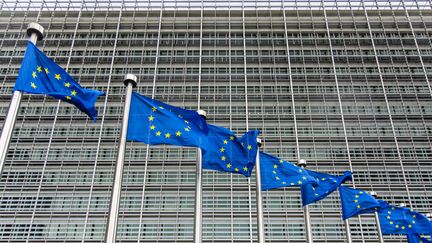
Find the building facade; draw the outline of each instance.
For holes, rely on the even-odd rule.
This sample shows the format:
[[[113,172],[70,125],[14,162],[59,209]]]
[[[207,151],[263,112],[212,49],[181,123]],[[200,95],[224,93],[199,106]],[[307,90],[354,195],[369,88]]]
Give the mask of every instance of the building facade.
[[[432,88],[429,80],[432,76],[432,4],[428,1],[385,2],[269,1],[164,1],[47,1],[2,1],[0,13],[1,119],[3,123],[28,38],[25,33],[28,22],[38,22],[46,29],[45,38],[36,45],[62,66],[85,87],[101,90],[108,93],[96,103],[100,114],[95,124],[72,105],[41,95],[24,95],[0,184],[0,242],[103,242],[122,116],[125,89],[122,80],[126,73],[136,74],[139,80],[136,91],[174,105],[194,109],[201,108],[208,112],[207,122],[230,128],[240,135],[248,129],[259,129],[264,142],[262,150],[290,161],[306,158],[309,169],[337,174],[347,170],[354,171],[354,181],[349,185],[369,191],[374,190],[384,199],[395,204],[404,203],[423,214],[432,211]],[[150,146],[134,142],[127,144],[117,238],[119,242],[192,242],[193,229],[196,150],[170,146]],[[237,243],[256,242],[255,178],[205,170],[203,181],[203,242]],[[263,192],[266,242],[305,242],[304,220],[299,190],[294,187]],[[338,193],[311,206],[313,235],[315,242],[345,243],[345,238]],[[372,214],[349,220],[354,242],[377,242],[376,227]],[[385,236],[386,243],[407,242],[403,237]]]

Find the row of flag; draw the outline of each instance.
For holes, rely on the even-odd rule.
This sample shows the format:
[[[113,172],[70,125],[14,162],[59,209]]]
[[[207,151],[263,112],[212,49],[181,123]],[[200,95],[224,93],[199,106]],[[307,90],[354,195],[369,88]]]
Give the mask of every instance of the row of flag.
[[[165,144],[200,148],[202,152],[202,162],[203,168],[217,171],[241,174],[249,178],[255,166],[258,152],[260,162],[261,190],[268,190],[295,186],[301,188],[302,202],[304,206],[323,199],[333,192],[339,189],[342,208],[342,215],[344,220],[365,213],[378,213],[383,234],[396,234],[407,235],[409,242],[431,242],[420,235],[432,235],[432,225],[428,218],[408,208],[393,206],[382,200],[378,200],[364,191],[341,185],[352,178],[350,170],[339,176],[313,171],[260,151],[257,139],[259,134],[257,130],[248,131],[241,137],[237,137],[233,131],[223,127],[209,124],[197,112],[173,106],[133,92],[131,99],[127,135],[127,140],[141,142],[151,145]],[[95,121],[97,114],[95,103],[98,97],[105,94],[100,91],[92,90],[81,87],[71,76],[36,47],[33,43],[29,42],[16,83],[14,90],[35,94],[46,94],[74,105]]]

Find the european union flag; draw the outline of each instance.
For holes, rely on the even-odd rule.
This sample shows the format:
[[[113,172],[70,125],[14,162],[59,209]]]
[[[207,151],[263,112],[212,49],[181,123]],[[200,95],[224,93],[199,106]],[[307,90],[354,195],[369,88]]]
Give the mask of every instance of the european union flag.
[[[207,140],[206,133],[208,130],[205,120],[195,111],[188,110],[166,104],[161,102],[138,94],[133,91],[131,101],[128,125],[127,140],[143,142],[150,145],[164,144],[205,148],[207,144]]]
[[[431,243],[431,241],[423,237],[422,237],[418,234],[409,234],[407,235],[408,243]],[[432,237],[431,238],[432,240]]]
[[[352,173],[349,171],[344,172],[343,176],[336,176],[328,174],[316,172],[310,170],[306,170],[308,174],[314,177],[318,182],[318,184],[315,188],[312,184],[305,185],[301,187],[302,200],[303,206],[307,205],[320,200],[326,197],[334,191],[344,182],[352,179]]]
[[[354,216],[367,213],[373,213],[379,208],[380,204],[378,200],[377,200],[366,192],[361,190],[351,188],[344,186],[340,186],[339,189],[342,207],[342,216],[344,220],[345,220]]]
[[[262,152],[260,152],[261,185],[262,190],[268,190],[277,188],[295,186],[299,186],[309,184],[317,185],[317,180],[313,177],[309,175],[305,169],[294,164],[278,158],[269,154]]]
[[[224,172],[238,173],[250,177],[251,174],[256,162],[256,155],[258,147],[257,142],[257,137],[260,132],[256,130],[250,131],[243,135],[239,140],[232,131],[223,127],[212,125],[207,125],[209,129],[207,136],[210,146],[202,152],[203,156],[202,158],[203,168],[213,170]]]
[[[406,207],[401,207],[393,206],[381,200],[381,208],[378,213],[383,234],[399,234],[403,235],[412,234],[432,234],[432,225],[427,217]]]
[[[45,94],[62,100],[72,104],[85,113],[95,121],[97,117],[97,111],[95,107],[95,103],[98,97],[104,94],[104,92],[82,88],[65,70],[50,59],[31,42],[29,42],[23,59],[21,68],[15,85],[14,90],[35,94]]]

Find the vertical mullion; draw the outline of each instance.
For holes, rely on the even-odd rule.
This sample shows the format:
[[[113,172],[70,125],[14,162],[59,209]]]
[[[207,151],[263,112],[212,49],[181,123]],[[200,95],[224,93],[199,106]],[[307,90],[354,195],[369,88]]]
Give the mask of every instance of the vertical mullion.
[[[412,203],[407,180],[403,163],[397,138],[390,107],[388,99],[385,88],[385,86],[378,57],[378,54],[376,48],[372,31],[366,7],[365,8],[364,2],[362,2],[363,8],[366,18],[366,20],[371,41],[377,67],[383,93],[390,122],[394,140],[399,161],[401,168],[401,170],[405,187],[407,194],[409,205],[412,206]],[[376,0],[375,1],[375,5],[378,11],[379,11],[378,5],[376,1]]]

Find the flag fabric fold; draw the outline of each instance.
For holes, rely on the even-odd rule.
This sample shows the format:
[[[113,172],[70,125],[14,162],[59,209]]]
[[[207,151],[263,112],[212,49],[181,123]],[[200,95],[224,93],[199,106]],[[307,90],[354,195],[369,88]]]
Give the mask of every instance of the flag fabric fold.
[[[132,92],[127,135],[127,141],[134,141],[143,142],[150,145],[155,145],[162,144],[183,146],[196,147],[205,149],[208,144],[206,136],[208,129],[205,120],[195,111],[175,107],[139,94],[135,92]]]
[[[344,186],[340,186],[339,189],[342,207],[342,216],[344,220],[362,214],[368,213],[372,213],[379,209],[380,204],[378,200],[377,200],[366,192],[361,190],[351,188]]]
[[[207,135],[209,145],[206,150],[202,150],[202,161],[204,169],[214,170],[224,172],[236,173],[241,174],[249,178],[256,163],[256,154],[258,149],[257,138],[259,131],[255,130],[250,131],[244,134],[241,138],[237,138],[232,131],[223,127],[207,124],[209,131]]]
[[[408,243],[431,243],[431,241],[425,238],[420,236],[419,234],[409,234],[407,235]],[[432,241],[432,231],[431,233],[431,239]]]
[[[304,185],[301,187],[302,201],[303,206],[310,204],[323,199],[333,192],[344,182],[352,179],[352,173],[349,171],[345,171],[343,175],[339,176],[332,175],[313,171],[309,170],[305,170],[318,181],[318,185],[314,187],[314,186],[310,184]]]
[[[262,190],[269,190],[277,188],[285,187],[298,186],[309,184],[317,185],[317,181],[314,177],[310,176],[306,170],[294,164],[281,159],[269,154],[260,151],[260,158],[261,180],[261,186]]]
[[[83,88],[61,67],[49,58],[31,42],[29,42],[25,53],[14,89],[16,91],[20,91],[33,94],[45,94],[72,104],[85,113],[95,121],[97,117],[97,111],[95,107],[95,104],[99,96],[104,95],[104,92]]]
[[[391,205],[384,201],[380,201],[381,205],[381,209],[378,211],[379,217],[380,222],[383,234],[398,234],[402,235],[417,234],[432,234],[432,225],[427,217],[411,209],[404,207],[399,207]]]

